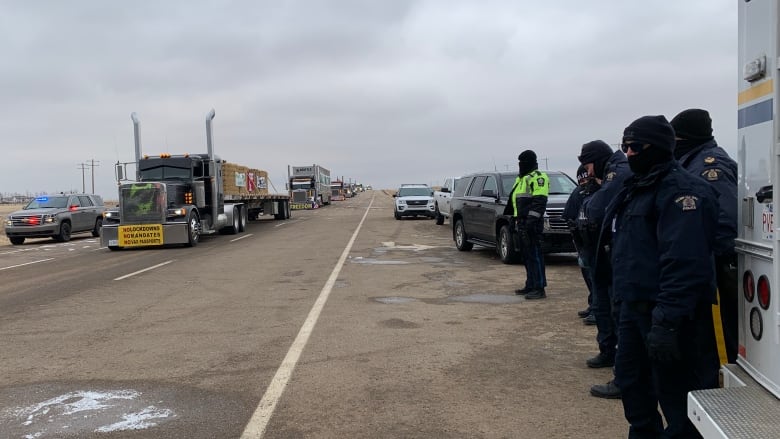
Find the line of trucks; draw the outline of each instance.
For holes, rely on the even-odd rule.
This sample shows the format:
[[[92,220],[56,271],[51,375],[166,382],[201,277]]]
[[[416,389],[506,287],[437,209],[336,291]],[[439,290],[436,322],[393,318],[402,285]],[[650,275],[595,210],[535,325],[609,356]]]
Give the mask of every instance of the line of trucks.
[[[319,165],[288,167],[288,194],[273,194],[268,191],[269,180],[267,171],[227,162],[214,153],[212,127],[215,112],[212,108],[206,118],[206,153],[173,155],[168,153],[152,156],[142,153],[140,121],[135,113],[131,114],[134,127],[136,176],[128,183],[126,165],[117,163],[116,170],[119,187],[118,196],[119,206],[105,211],[102,223],[101,244],[112,250],[124,248],[181,244],[191,247],[197,245],[202,235],[239,233],[244,231],[249,220],[256,220],[261,215],[271,216],[277,220],[289,219],[293,209],[308,209],[331,203],[332,196],[343,200],[351,188],[340,181],[331,182],[330,171]]]
[[[119,206],[104,213],[100,243],[112,250],[131,247],[156,246],[172,244],[197,245],[201,236],[215,233],[234,234],[243,232],[249,219],[256,220],[261,213],[279,220],[290,218],[290,197],[286,194],[272,194],[267,191],[268,175],[266,171],[226,162],[214,154],[212,124],[216,112],[212,109],[206,117],[206,137],[207,153],[173,155],[165,153],[155,156],[143,155],[139,120],[135,112],[131,116],[134,125],[136,180],[120,184],[118,190]],[[126,167],[117,163],[117,181],[125,181]]]
[[[738,238],[736,244],[738,257],[739,319],[739,345],[736,363],[722,366],[723,388],[690,392],[688,396],[688,416],[704,438],[780,438],[780,301],[773,296],[773,287],[780,285],[780,236],[774,231],[773,189],[780,184],[780,132],[778,84],[780,80],[780,8],[777,0],[738,0],[738,128],[737,159],[739,170]]]

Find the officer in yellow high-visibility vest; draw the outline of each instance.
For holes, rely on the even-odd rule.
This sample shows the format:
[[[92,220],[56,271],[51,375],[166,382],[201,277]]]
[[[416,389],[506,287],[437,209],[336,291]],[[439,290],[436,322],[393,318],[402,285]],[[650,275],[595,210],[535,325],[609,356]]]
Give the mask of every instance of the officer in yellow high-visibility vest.
[[[516,228],[521,237],[526,273],[525,287],[514,292],[519,295],[524,295],[528,300],[545,298],[546,276],[543,255],[541,249],[541,242],[544,224],[543,220],[549,193],[549,179],[546,173],[538,170],[537,155],[531,150],[525,150],[518,156],[519,166],[519,175],[515,183],[507,208],[512,207],[512,214],[515,219]]]

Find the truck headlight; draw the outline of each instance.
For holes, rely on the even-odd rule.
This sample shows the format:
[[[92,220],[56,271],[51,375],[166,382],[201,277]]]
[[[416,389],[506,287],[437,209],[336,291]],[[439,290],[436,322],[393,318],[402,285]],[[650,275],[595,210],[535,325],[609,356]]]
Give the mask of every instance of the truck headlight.
[[[12,219],[11,221],[10,219],[5,221],[5,226],[12,226],[13,224]]]

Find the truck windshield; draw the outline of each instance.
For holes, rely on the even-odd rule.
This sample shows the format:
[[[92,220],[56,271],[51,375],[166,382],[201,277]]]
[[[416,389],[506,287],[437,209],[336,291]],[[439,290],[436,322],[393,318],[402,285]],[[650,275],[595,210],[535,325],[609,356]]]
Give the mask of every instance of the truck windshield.
[[[42,197],[38,197],[34,199],[24,208],[25,210],[43,208],[63,208],[67,207],[68,197],[57,196],[55,197],[48,197],[44,196]]]
[[[159,166],[147,169],[143,169],[140,171],[141,181],[150,181],[172,179],[191,179],[191,172],[190,168],[186,168],[166,166]]]
[[[292,189],[295,190],[303,190],[310,189],[311,187],[311,183],[307,181],[307,182],[300,183],[302,182],[293,182],[292,185]]]

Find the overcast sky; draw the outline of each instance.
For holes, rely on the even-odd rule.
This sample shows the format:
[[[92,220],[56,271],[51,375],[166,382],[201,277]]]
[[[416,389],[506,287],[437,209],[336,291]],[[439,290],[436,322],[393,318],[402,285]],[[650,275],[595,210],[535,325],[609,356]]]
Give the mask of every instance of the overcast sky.
[[[144,154],[205,152],[205,117],[214,107],[214,151],[229,162],[267,170],[276,189],[283,192],[288,166],[320,164],[336,175],[385,189],[412,182],[440,184],[446,176],[487,169],[515,169],[518,152],[532,148],[540,158],[540,165],[574,174],[581,144],[598,138],[617,145],[626,125],[641,115],[664,114],[670,119],[682,109],[696,107],[710,110],[716,139],[733,157],[736,153],[737,35],[737,0],[580,1],[457,0],[137,1],[0,1],[0,133],[4,158],[0,167],[0,194],[82,190],[82,163],[96,162],[85,170],[87,192],[94,168],[95,192],[108,199],[117,199],[113,163],[134,160],[132,111],[141,119]]]

